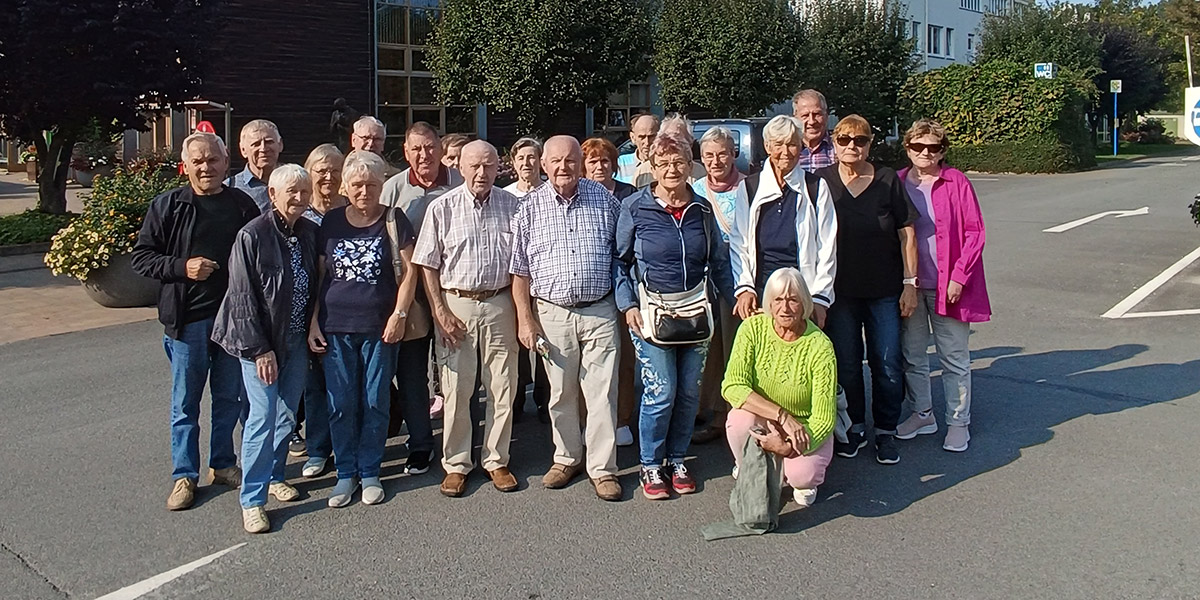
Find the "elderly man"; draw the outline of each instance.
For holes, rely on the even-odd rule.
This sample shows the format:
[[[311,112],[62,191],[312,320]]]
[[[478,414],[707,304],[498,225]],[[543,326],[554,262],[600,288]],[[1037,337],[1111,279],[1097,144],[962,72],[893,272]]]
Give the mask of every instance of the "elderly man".
[[[283,148],[283,142],[278,129],[273,122],[263,119],[249,121],[241,130],[239,140],[239,149],[247,165],[242,171],[226,180],[225,184],[243,191],[252,198],[262,213],[269,212],[273,208],[268,192],[268,182],[271,174],[277,165]]]
[[[161,194],[150,205],[130,258],[135,272],[163,282],[158,305],[159,319],[165,328],[164,347],[171,365],[173,381],[171,397],[171,441],[174,485],[166,503],[169,510],[184,510],[192,505],[199,474],[200,403],[207,380],[212,398],[210,452],[210,482],[236,488],[242,479],[234,449],[233,432],[242,410],[240,364],[210,340],[216,315],[227,289],[228,263],[237,232],[261,213],[254,201],[242,191],[224,186],[221,179],[230,163],[225,144],[214,134],[196,133],[183,140],[181,157],[190,184]]]
[[[463,180],[458,171],[441,164],[442,148],[437,131],[427,123],[417,121],[405,131],[404,155],[410,167],[390,178],[384,185],[381,201],[384,205],[401,208],[419,237],[428,207],[432,201],[462,184]],[[428,374],[432,338],[431,334],[400,342],[398,351],[397,371],[398,402],[403,420],[408,424],[410,452],[405,467],[406,472],[413,475],[425,473],[429,468],[434,447],[434,441],[430,412],[430,400]],[[426,293],[418,289],[416,296],[418,302],[426,303]]]
[[[813,89],[805,89],[796,93],[793,99],[793,115],[802,127],[802,145],[800,151],[799,166],[810,173],[818,169],[837,163],[834,146],[828,135],[828,122],[829,116],[827,103],[824,95]]]
[[[631,122],[629,136],[635,147],[635,153],[618,156],[617,172],[613,179],[629,184],[634,184],[635,174],[641,165],[649,163],[650,145],[659,132],[660,126],[660,120],[655,114],[640,114],[634,116]]]
[[[439,333],[437,345],[445,403],[442,464],[446,475],[439,491],[450,498],[464,494],[468,474],[472,469],[472,434],[474,426],[469,403],[476,386],[476,372],[479,367],[488,396],[481,463],[498,491],[513,492],[519,486],[508,468],[513,415],[512,404],[517,375],[516,316],[510,289],[511,277],[507,270],[512,251],[511,223],[520,200],[494,185],[500,161],[496,149],[485,141],[473,141],[464,146],[459,160],[466,183],[431,201],[412,261],[424,267],[424,281]]]
[[[659,133],[673,135],[687,141],[689,145],[695,141],[692,132],[692,124],[687,118],[678,113],[674,113],[663,120],[659,129]],[[649,186],[655,182],[651,161],[647,160],[637,165],[632,184],[639,189]],[[698,161],[693,161],[692,169],[689,176],[689,183],[706,178],[706,171],[704,165]]]
[[[352,149],[370,152],[381,155],[385,146],[386,136],[386,129],[384,124],[378,119],[372,116],[364,116],[355,121],[350,139]]]
[[[598,496],[607,501],[619,500],[623,493],[617,477],[615,431],[619,338],[618,315],[613,295],[615,229],[621,203],[599,183],[582,178],[582,149],[572,136],[555,136],[546,142],[541,164],[550,181],[525,197],[514,218],[513,250],[510,271],[514,276],[513,291],[519,322],[519,339],[524,346],[543,355],[551,388],[549,408],[555,449],[554,464],[542,479],[546,488],[563,488],[585,467]],[[580,434],[579,396],[586,405],[586,457]]]

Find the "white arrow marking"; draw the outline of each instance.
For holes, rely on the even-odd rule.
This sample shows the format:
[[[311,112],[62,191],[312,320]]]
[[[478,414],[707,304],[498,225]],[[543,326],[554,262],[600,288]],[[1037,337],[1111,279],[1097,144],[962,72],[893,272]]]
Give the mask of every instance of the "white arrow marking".
[[[1139,288],[1107,312],[1102,317],[1112,319],[1125,318],[1130,310],[1173,277],[1200,258],[1200,248],[1197,248]],[[1158,313],[1143,313],[1139,316],[1170,316],[1188,314],[1187,312],[1162,311]],[[1161,314],[1167,312],[1171,314]]]
[[[1093,215],[1050,228],[1042,230],[1047,233],[1062,233],[1083,225],[1111,216],[1118,218],[1149,214],[1149,207],[1143,207],[1138,209],[1130,210],[1107,211]]]
[[[132,600],[140,597],[162,586],[169,582],[210,563],[222,556],[245,545],[245,542],[207,556],[192,562],[100,597],[96,600]]]

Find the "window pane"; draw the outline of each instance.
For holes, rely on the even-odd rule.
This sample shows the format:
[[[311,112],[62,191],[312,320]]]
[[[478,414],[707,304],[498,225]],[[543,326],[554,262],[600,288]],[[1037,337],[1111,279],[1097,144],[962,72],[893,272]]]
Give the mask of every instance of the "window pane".
[[[378,50],[378,68],[381,70],[388,70],[405,71],[405,62],[404,60],[405,50],[401,49],[380,47]]]
[[[445,131],[441,119],[441,109],[412,109],[412,116],[413,122],[423,121],[429,124],[441,132]]]
[[[409,103],[408,86],[408,77],[381,75],[379,77],[379,86],[380,104],[395,105],[406,105]]]
[[[428,77],[423,77],[415,76],[411,78],[411,104],[418,105],[432,105],[437,104],[433,79]]]
[[[472,134],[476,133],[476,111],[474,107],[446,107],[446,133],[453,133]]]
[[[630,105],[635,106],[649,106],[651,103],[649,98],[650,94],[649,89],[649,85],[641,84],[630,85]]]
[[[421,72],[428,72],[429,69],[426,63],[426,55],[425,51],[417,50],[412,50],[411,55],[412,61],[412,65],[411,67],[412,71]]]
[[[407,118],[407,108],[403,107],[397,107],[379,106],[378,118],[383,122],[390,137],[396,135],[402,136],[408,125]]]
[[[431,9],[421,8],[413,8],[410,21],[410,44],[417,46],[421,46],[426,45],[427,38],[432,31],[434,22],[438,17],[440,11]]]
[[[380,3],[377,12],[377,31],[379,43],[407,44],[405,16],[409,8]]]

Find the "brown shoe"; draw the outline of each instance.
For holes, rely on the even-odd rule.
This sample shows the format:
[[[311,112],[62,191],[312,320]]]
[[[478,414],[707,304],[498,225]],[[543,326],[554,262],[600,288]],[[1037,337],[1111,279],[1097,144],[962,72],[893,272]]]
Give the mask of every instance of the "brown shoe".
[[[502,492],[512,492],[518,490],[518,483],[516,479],[512,474],[507,467],[501,467],[487,472],[492,481],[495,488]]]
[[[465,474],[455,473],[448,473],[441,484],[440,488],[440,492],[447,497],[460,497],[465,493],[467,477]]]
[[[175,480],[172,491],[167,500],[167,506],[168,510],[175,511],[183,510],[191,507],[194,502],[195,492],[197,485],[196,480],[188,478],[181,478]]]
[[[582,472],[582,465],[569,466],[555,463],[543,477],[543,486],[550,489],[559,489],[564,487],[570,483],[574,478]]]
[[[240,486],[242,478],[242,472],[240,468],[236,466],[220,469],[210,469],[210,481],[212,485],[224,485],[235,489]]]
[[[595,488],[597,496],[606,501],[620,501],[623,495],[623,490],[616,476],[612,475],[607,475],[599,478],[592,478],[591,481]]]

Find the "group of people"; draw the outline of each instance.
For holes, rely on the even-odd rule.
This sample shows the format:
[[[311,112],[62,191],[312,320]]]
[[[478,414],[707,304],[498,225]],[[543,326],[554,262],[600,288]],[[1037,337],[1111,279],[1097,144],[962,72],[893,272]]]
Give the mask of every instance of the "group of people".
[[[331,458],[337,477],[328,505],[379,504],[386,496],[379,472],[389,432],[408,425],[407,474],[428,471],[436,448],[431,415],[443,410],[441,494],[460,497],[475,466],[472,452],[479,397],[484,401],[481,466],[497,491],[512,492],[520,486],[509,468],[512,427],[532,383],[539,416],[551,429],[555,453],[543,486],[557,490],[585,472],[600,499],[621,500],[616,447],[639,443],[641,493],[652,500],[696,491],[697,483],[685,464],[690,443],[727,438],[736,466],[749,442],[779,456],[797,503],[811,505],[834,453],[850,458],[872,441],[880,464],[900,461],[896,441],[939,431],[932,409],[928,347],[932,338],[942,365],[946,404],[944,449],[967,450],[970,418],[969,324],[989,319],[981,256],[985,236],[978,203],[968,179],[944,162],[948,142],[944,128],[928,119],[915,122],[902,139],[913,167],[898,172],[868,162],[874,131],[859,115],[844,116],[829,133],[826,100],[812,89],[793,98],[794,115],[771,118],[763,133],[768,160],[760,174],[736,170],[737,138],[725,127],[708,128],[697,144],[686,118],[639,115],[630,124],[635,153],[623,155],[605,138],[521,138],[510,151],[516,182],[505,188],[495,186],[501,158],[489,142],[446,135],[419,121],[404,132],[405,171],[395,172],[381,156],[386,130],[373,116],[355,122],[347,156],[330,143],[313,149],[304,165],[278,164],[283,138],[269,120],[248,122],[238,140],[247,168],[225,181],[230,155],[220,137],[199,131],[185,139],[180,152],[189,183],[152,201],[132,256],[134,269],[163,283],[158,308],[172,374],[172,511],[191,507],[200,475],[199,406],[206,381],[212,396],[210,481],[240,489],[244,528],[253,533],[268,531],[267,498],[298,500],[283,471],[302,407],[306,477],[321,476]],[[873,432],[866,431],[864,353],[870,370]],[[430,372],[445,406],[430,407]],[[836,433],[842,388],[849,422]],[[232,432],[243,424],[240,469]]]

